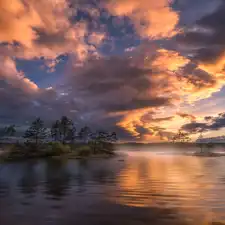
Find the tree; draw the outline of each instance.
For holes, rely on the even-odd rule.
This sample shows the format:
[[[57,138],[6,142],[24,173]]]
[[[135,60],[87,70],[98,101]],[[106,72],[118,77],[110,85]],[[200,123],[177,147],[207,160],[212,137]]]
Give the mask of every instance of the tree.
[[[74,132],[75,128],[73,123],[72,120],[71,121],[68,117],[64,116],[63,116],[60,121],[60,137],[63,144],[65,144],[65,142],[69,135],[70,135]]]
[[[6,136],[10,136],[10,137],[14,136],[16,132],[15,125],[11,125],[5,128],[6,130]]]
[[[2,129],[1,128],[0,134],[1,132],[1,136],[14,136],[16,132],[15,125],[9,125],[11,126],[7,126]]]
[[[52,124],[51,131],[52,140],[53,138],[56,142],[57,141],[61,140],[60,133],[60,122],[61,121],[57,120]]]
[[[15,125],[11,125],[7,126],[1,129],[0,132],[0,138],[9,137],[13,137],[14,136],[16,132]]]
[[[78,135],[80,140],[81,140],[86,143],[88,142],[90,137],[91,137],[92,133],[90,128],[87,126],[86,126],[82,128],[81,129]]]
[[[178,142],[182,143],[189,142],[191,140],[188,133],[186,132],[182,132],[180,129],[177,134],[175,134],[172,138],[173,143]]]
[[[115,132],[113,132],[110,134],[104,131],[98,131],[100,132],[93,133],[91,136],[92,142],[94,153],[96,153],[96,150],[97,148],[101,150],[108,149],[109,149],[109,146],[111,151],[112,147],[112,143],[117,141],[117,137]]]
[[[27,129],[25,133],[24,138],[30,139],[34,141],[36,146],[38,145],[41,140],[45,139],[48,135],[47,129],[44,126],[44,122],[39,118],[36,119],[36,120],[32,122],[31,126]]]
[[[71,143],[73,143],[75,139],[76,133],[76,129],[74,125],[72,125],[68,131],[68,133],[66,139],[67,140],[71,141]]]
[[[107,140],[110,142],[116,142],[118,140],[117,137],[116,133],[114,132],[113,132],[107,136]]]
[[[200,151],[202,154],[203,150],[204,144],[202,141],[203,141],[203,136],[201,132],[197,140],[198,144],[198,146],[200,147]]]

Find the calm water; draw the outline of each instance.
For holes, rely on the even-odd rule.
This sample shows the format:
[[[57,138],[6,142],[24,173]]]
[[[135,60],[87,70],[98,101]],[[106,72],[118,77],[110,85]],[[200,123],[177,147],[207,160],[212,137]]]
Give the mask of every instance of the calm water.
[[[38,224],[75,225],[97,225],[101,224],[108,225],[159,224],[197,224],[222,224],[225,219],[225,157],[204,158],[180,155],[171,152],[155,151],[142,148],[140,149],[121,149],[121,155],[112,159],[94,159],[86,161],[80,160],[59,161],[55,160],[42,161],[30,161],[0,165],[0,224],[9,225],[34,225]]]

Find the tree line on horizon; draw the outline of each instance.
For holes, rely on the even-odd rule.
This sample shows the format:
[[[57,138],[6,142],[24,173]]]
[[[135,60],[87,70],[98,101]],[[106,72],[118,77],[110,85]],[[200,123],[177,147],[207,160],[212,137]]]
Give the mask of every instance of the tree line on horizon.
[[[90,140],[95,141],[109,142],[113,142],[117,141],[117,136],[115,132],[109,133],[104,131],[100,131],[92,132],[88,126],[82,127],[78,132],[72,120],[66,116],[62,116],[61,119],[57,120],[53,122],[50,129],[46,128],[44,125],[44,121],[39,117],[34,120],[24,134],[22,137],[36,144],[37,145],[44,140],[50,137],[54,142],[60,142],[63,144],[68,143],[73,143],[76,141],[78,141],[86,143],[90,141]],[[15,136],[16,130],[16,125],[10,125],[0,130],[0,136],[3,137],[8,136],[6,137],[11,137]]]
[[[79,132],[74,125],[73,121],[66,116],[62,116],[61,119],[54,121],[51,126],[50,131],[44,125],[44,121],[40,117],[33,121],[31,125],[25,132],[22,138],[33,140],[37,145],[39,141],[51,137],[53,141],[58,142],[65,144],[67,141],[72,143],[76,141],[80,141],[87,142],[89,138],[90,140],[97,139],[104,141],[114,142],[117,140],[117,136],[115,132],[113,132],[110,134],[104,131],[92,132],[88,126],[82,127]],[[173,143],[183,143],[190,142],[191,140],[188,133],[184,132],[179,129],[178,132],[173,135],[169,140]],[[15,125],[10,125],[0,130],[0,137],[9,136],[11,137],[15,135],[16,131]]]

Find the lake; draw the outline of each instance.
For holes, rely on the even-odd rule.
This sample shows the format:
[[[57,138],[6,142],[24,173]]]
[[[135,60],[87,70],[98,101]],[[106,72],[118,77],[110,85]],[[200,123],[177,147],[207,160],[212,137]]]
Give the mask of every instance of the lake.
[[[120,225],[169,224],[173,225],[180,224],[212,224],[217,225],[225,223],[225,157],[216,157],[208,158],[183,155],[178,151],[174,151],[165,147],[160,149],[139,146],[131,148],[127,147],[120,147],[118,156],[109,159],[70,160],[66,161],[54,160],[31,160],[23,162],[0,164],[0,224],[5,225],[43,225],[47,224],[62,225],[104,225]]]

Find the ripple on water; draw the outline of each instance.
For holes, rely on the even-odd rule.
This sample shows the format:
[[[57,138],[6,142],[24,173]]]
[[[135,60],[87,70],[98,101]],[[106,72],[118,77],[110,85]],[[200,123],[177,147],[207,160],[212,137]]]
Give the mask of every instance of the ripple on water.
[[[8,165],[0,175],[0,220],[7,224],[44,224],[93,224],[159,224],[212,224],[212,222],[225,220],[225,165],[224,161],[219,158],[204,158],[179,155],[172,155],[141,152],[129,153],[121,161],[121,155],[119,158],[82,161],[72,160],[60,162],[60,160],[28,162]]]

